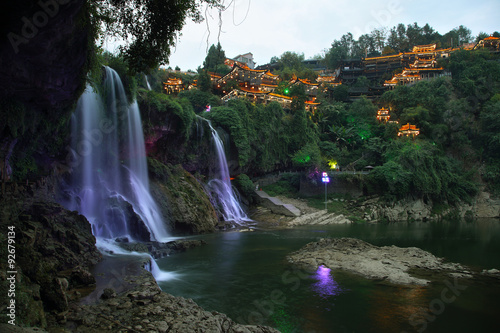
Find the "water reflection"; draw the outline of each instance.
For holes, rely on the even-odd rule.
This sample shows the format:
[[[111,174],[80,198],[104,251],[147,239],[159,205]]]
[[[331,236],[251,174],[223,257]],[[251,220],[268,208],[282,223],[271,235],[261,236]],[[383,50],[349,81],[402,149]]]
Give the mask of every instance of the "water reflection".
[[[418,328],[422,327],[420,321],[422,320],[421,315],[415,319],[411,319],[416,315],[425,313],[431,299],[429,295],[429,288],[421,286],[407,287],[383,286],[379,286],[372,290],[367,300],[369,307],[368,311],[371,325],[379,332],[400,332],[406,329],[411,330],[416,329],[411,324],[419,323]]]
[[[313,278],[317,280],[311,287],[319,296],[323,298],[327,298],[331,296],[335,296],[341,294],[344,290],[340,286],[333,278],[331,273],[331,269],[324,266],[320,265],[317,270]]]

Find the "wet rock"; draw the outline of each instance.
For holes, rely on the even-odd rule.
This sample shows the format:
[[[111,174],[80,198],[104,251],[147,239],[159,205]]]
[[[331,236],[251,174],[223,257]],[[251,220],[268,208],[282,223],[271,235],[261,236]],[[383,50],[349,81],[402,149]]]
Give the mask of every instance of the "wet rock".
[[[128,251],[141,252],[148,253],[156,259],[160,258],[177,253],[181,253],[193,248],[201,246],[206,244],[206,242],[202,240],[178,240],[164,243],[160,242],[131,243],[120,243],[119,246]]]
[[[116,297],[116,293],[114,289],[110,288],[105,288],[101,296],[102,299],[110,299]]]
[[[149,160],[148,166],[151,176],[150,190],[152,195],[158,204],[162,214],[166,221],[170,221],[170,229],[177,233],[190,234],[197,234],[211,232],[215,231],[215,227],[218,221],[218,218],[214,208],[203,187],[193,175],[183,169],[181,165],[172,166],[163,164],[156,160]]]
[[[101,303],[89,305],[74,305],[67,318],[67,327],[75,327],[74,332],[116,332],[126,328],[141,332],[176,332],[180,333],[191,332],[250,332],[275,333],[279,331],[268,327],[258,326],[248,326],[237,324],[225,315],[217,312],[209,312],[198,306],[193,300],[173,296],[162,292],[149,272],[144,271],[138,276],[134,276],[136,283],[135,287],[127,292],[122,293],[111,299],[103,299]],[[103,314],[101,307],[111,309],[112,318]]]
[[[93,276],[87,272],[87,277],[83,278],[85,271],[100,260],[101,255],[95,246],[95,239],[91,232],[90,224],[82,215],[65,209],[59,204],[48,201],[39,201],[43,198],[49,201],[50,197],[44,192],[42,196],[34,190],[33,194],[22,193],[22,201],[15,198],[2,201],[1,213],[15,229],[16,237],[16,263],[19,281],[15,296],[23,300],[22,305],[18,309],[17,315],[23,325],[38,326],[45,328],[51,313],[60,313],[68,310],[70,300],[79,296],[73,288],[95,283]],[[0,262],[0,270],[6,271],[5,267]],[[54,321],[65,321],[55,317]]]
[[[72,287],[85,286],[94,285],[96,282],[95,277],[87,270],[81,267],[77,267],[71,271],[70,279]]]
[[[390,246],[378,247],[363,241],[351,238],[341,238],[337,239],[329,238],[310,243],[298,251],[291,254],[287,259],[290,263],[315,269],[322,265],[332,269],[339,269],[349,271],[371,279],[384,280],[393,284],[412,285],[427,285],[431,280],[416,277],[409,273],[413,269],[419,269],[458,278],[471,278],[475,275],[467,268],[459,264],[446,262],[441,258],[436,257],[430,253],[416,247],[404,248]]]

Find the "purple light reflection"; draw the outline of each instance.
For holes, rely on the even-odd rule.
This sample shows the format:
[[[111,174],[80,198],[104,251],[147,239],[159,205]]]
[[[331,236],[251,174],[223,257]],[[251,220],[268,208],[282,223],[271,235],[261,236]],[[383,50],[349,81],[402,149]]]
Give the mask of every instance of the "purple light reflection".
[[[322,298],[327,298],[331,296],[335,296],[341,294],[344,290],[340,286],[333,278],[334,277],[330,274],[332,270],[322,265],[320,265],[317,270],[313,278],[318,281],[312,285],[312,289]]]

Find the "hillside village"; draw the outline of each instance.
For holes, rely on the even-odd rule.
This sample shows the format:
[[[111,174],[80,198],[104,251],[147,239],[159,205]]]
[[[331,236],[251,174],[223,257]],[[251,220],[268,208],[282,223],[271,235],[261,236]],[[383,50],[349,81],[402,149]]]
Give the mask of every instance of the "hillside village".
[[[369,99],[374,100],[386,91],[402,85],[412,85],[420,81],[452,75],[440,65],[440,60],[448,58],[450,54],[459,50],[470,50],[485,49],[496,53],[500,52],[500,38],[491,36],[481,40],[477,43],[470,43],[454,48],[438,48],[437,44],[415,45],[410,52],[403,52],[375,57],[367,57],[360,59],[344,59],[338,68],[333,70],[325,68],[319,60],[305,60],[305,64],[318,73],[315,81],[295,77],[284,84],[288,89],[298,84],[303,86],[307,96],[305,103],[307,110],[314,113],[318,105],[318,93],[321,91],[326,93],[336,87],[342,85],[348,85],[349,100],[353,101],[363,96]],[[231,71],[225,75],[209,72],[213,91],[219,94],[225,102],[233,98],[244,96],[265,104],[275,101],[281,104],[283,108],[289,108],[292,101],[287,88],[281,93],[277,92],[278,85],[285,80],[273,73],[272,64],[261,65],[255,68],[253,54],[249,52],[238,56],[232,59],[226,59],[225,64]],[[166,94],[176,94],[182,90],[196,88],[196,83],[186,86],[180,78],[172,77],[163,83]],[[368,79],[369,84],[362,86],[354,86],[360,77]],[[393,76],[387,80],[383,79],[388,76]]]

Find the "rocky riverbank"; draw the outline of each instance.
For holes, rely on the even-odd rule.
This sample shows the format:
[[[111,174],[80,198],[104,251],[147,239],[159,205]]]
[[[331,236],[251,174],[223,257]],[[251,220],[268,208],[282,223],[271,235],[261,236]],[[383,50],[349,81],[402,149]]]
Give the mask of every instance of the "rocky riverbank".
[[[348,238],[333,239],[329,238],[307,244],[302,249],[287,256],[287,260],[292,264],[315,269],[322,265],[331,269],[339,269],[355,273],[370,279],[380,280],[399,285],[426,285],[433,279],[428,277],[437,274],[441,276],[445,275],[454,278],[471,278],[478,275],[500,279],[500,272],[496,270],[485,271],[481,273],[475,272],[469,268],[459,264],[447,262],[421,249],[413,247],[405,248],[390,246],[378,247],[358,239]]]
[[[14,184],[1,196],[1,228],[6,232],[0,233],[0,256],[7,258],[7,230],[14,229],[15,251],[15,297],[16,303],[14,325],[6,324],[8,318],[6,306],[0,308],[2,319],[0,331],[13,332],[178,332],[279,332],[269,327],[239,325],[222,313],[205,311],[191,300],[173,296],[162,292],[151,273],[145,269],[150,261],[150,256],[102,256],[95,246],[96,240],[92,234],[90,225],[86,218],[76,212],[68,210],[55,202],[55,182],[49,181],[37,184]],[[203,241],[191,240],[179,240],[167,243],[148,242],[144,243],[130,243],[123,239],[120,244],[128,251],[146,252],[158,257],[170,255],[203,245]],[[0,264],[0,278],[3,282],[0,286],[0,294],[6,296],[8,289],[6,272],[11,270],[4,259]]]
[[[272,333],[280,331],[267,327],[239,325],[222,313],[206,311],[196,304],[193,300],[175,296],[162,292],[151,274],[138,266],[140,261],[136,261],[136,267],[141,273],[121,276],[119,283],[125,291],[117,294],[114,289],[104,289],[99,301],[90,305],[74,305],[62,320],[66,329],[72,332],[176,332],[180,333],[191,332],[243,332],[248,333],[253,332]]]

